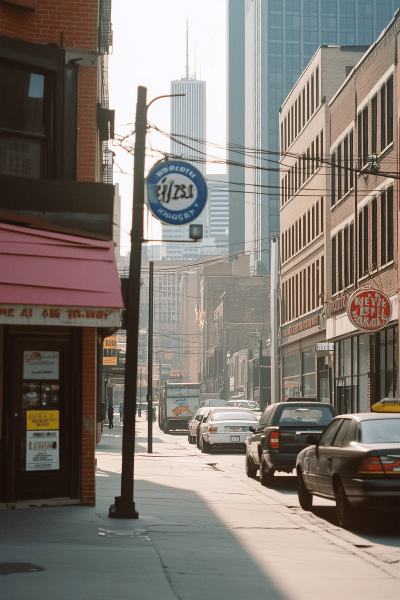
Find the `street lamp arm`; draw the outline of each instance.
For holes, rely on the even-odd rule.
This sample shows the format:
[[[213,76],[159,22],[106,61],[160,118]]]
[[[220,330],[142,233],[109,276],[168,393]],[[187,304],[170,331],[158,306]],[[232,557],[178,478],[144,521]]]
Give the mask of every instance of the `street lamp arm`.
[[[163,95],[155,98],[147,105],[146,110],[148,110],[152,103],[159,99],[164,98],[176,97],[180,96],[184,96],[187,94],[174,94],[172,95]]]

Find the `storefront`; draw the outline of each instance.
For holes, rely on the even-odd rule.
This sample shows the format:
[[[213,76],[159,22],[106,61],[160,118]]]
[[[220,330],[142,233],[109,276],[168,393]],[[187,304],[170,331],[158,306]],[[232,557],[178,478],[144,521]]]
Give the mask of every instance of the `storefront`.
[[[0,502],[7,506],[20,501],[51,499],[68,503],[95,504],[94,482],[97,409],[98,368],[102,339],[119,328],[122,303],[118,274],[114,256],[113,242],[62,233],[55,229],[48,231],[0,223],[1,243],[0,318],[0,474],[3,484],[0,490]]]
[[[332,376],[333,402],[339,413],[368,412],[371,405],[384,398],[398,397],[398,338],[397,297],[387,299],[391,307],[391,312],[384,327],[376,331],[371,326],[369,331],[356,326],[349,320],[347,307],[352,298],[347,298],[345,303],[346,313],[332,315],[328,321],[328,332],[340,331],[343,335],[334,340],[334,350],[332,364]]]

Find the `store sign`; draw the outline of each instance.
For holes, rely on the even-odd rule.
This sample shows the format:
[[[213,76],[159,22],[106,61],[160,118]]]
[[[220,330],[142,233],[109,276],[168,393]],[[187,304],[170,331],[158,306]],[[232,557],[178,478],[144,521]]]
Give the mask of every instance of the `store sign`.
[[[118,336],[114,335],[116,336],[110,336],[104,339],[103,344],[103,349],[112,349],[116,350],[117,348],[118,340]]]
[[[320,342],[315,344],[315,350],[321,352],[334,351],[334,342]]]
[[[118,364],[118,360],[117,356],[103,356],[103,365],[106,366],[117,366]]]
[[[69,326],[80,327],[120,327],[121,319],[121,310],[114,308],[79,307],[36,305],[0,304],[0,324],[15,325]]]
[[[26,471],[59,470],[59,410],[31,410],[26,412]]]
[[[390,300],[383,292],[372,289],[365,289],[361,288],[350,297],[347,309],[349,319],[355,327],[362,331],[377,331],[385,327],[389,322],[391,318],[392,308]]]
[[[59,352],[45,351],[24,351],[23,362],[23,379],[26,380],[38,379],[43,380],[57,380],[59,377]]]
[[[207,184],[202,174],[192,164],[179,160],[172,160],[156,164],[151,170],[147,178],[147,203],[154,217],[165,223],[175,225],[183,225],[192,221],[198,217],[206,204],[208,192]]]

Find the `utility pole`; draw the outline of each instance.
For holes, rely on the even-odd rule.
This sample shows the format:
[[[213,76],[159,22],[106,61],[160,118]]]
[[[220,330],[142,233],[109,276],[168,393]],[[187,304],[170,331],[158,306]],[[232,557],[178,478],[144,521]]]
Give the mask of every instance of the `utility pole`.
[[[145,153],[145,145],[147,125],[147,88],[139,86],[137,99],[135,131],[134,170],[134,181],[130,265],[128,288],[128,297],[129,307],[127,311],[127,347],[125,377],[125,403],[122,450],[121,496],[115,498],[115,503],[109,507],[109,516],[113,518],[139,518],[133,499],[135,437],[137,375],[140,292],[141,248],[143,237],[144,181]]]
[[[153,400],[152,396],[153,392],[152,379],[153,381],[153,278],[154,262],[150,260],[149,265],[149,309],[148,332],[148,387],[147,400],[148,408],[147,412],[148,422],[148,453],[152,453],[153,429]]]

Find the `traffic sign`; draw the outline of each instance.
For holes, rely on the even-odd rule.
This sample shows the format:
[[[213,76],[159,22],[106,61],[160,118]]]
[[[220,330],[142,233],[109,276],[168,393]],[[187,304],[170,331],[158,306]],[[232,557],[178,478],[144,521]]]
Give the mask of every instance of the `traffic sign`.
[[[158,163],[152,168],[147,178],[147,203],[154,217],[168,224],[183,225],[192,221],[200,215],[206,203],[208,191],[206,182],[201,172],[189,163],[179,160],[171,160]]]

